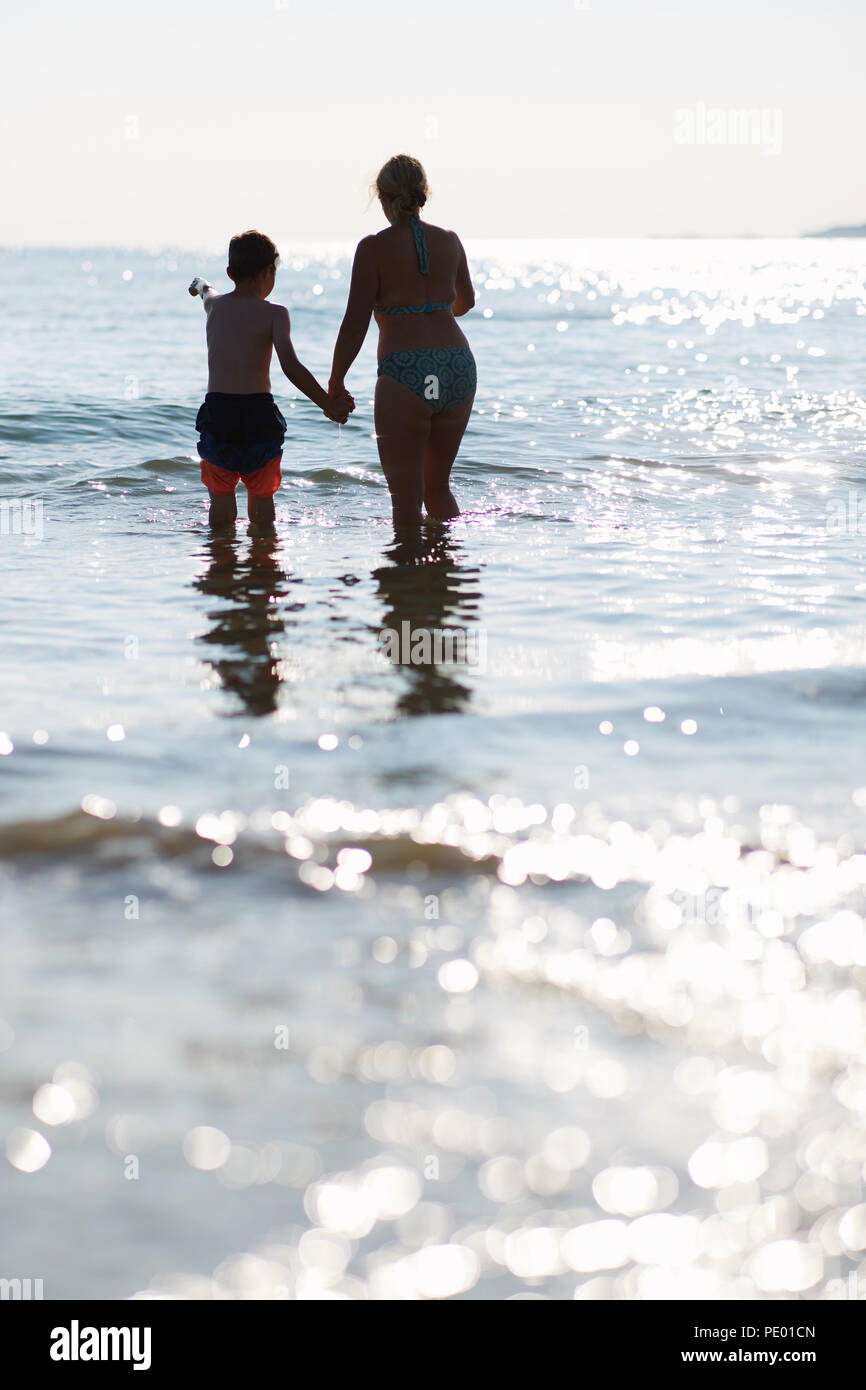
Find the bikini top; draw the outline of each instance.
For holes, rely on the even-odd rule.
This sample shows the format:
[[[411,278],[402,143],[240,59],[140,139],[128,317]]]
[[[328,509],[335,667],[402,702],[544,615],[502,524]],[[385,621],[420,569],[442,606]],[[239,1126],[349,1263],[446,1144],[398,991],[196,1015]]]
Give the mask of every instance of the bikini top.
[[[443,302],[431,302],[402,306],[373,306],[376,312],[389,315],[427,313],[450,308],[452,300]],[[424,275],[429,274],[429,256],[424,229],[416,212],[409,218],[418,257],[420,273]]]

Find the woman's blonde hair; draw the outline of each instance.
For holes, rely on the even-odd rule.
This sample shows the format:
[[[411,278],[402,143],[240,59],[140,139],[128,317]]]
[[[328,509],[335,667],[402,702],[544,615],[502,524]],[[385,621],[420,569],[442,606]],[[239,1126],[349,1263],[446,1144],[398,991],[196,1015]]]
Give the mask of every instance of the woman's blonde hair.
[[[395,215],[411,215],[417,213],[425,204],[430,192],[424,168],[418,160],[406,154],[394,155],[383,165],[375,180],[375,192],[380,198],[388,201]]]

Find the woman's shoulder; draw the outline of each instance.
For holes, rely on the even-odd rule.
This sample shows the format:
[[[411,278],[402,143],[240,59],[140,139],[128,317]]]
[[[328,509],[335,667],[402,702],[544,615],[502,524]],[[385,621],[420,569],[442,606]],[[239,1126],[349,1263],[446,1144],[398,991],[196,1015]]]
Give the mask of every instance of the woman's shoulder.
[[[456,243],[459,242],[458,234],[452,230],[443,228],[435,224],[424,222],[425,231],[429,234],[432,233],[436,236],[452,240]]]
[[[354,256],[354,273],[366,269],[373,273],[376,269],[379,262],[378,249],[380,244],[378,240],[378,234],[369,234],[361,239],[357,244]]]
[[[428,244],[434,256],[441,261],[443,255],[450,258],[459,259],[461,244],[460,240],[456,232],[425,221],[423,225]]]

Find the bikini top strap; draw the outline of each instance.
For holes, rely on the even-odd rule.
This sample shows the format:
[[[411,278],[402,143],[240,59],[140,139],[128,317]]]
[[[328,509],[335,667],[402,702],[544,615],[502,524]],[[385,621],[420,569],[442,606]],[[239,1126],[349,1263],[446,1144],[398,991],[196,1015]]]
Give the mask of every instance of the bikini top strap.
[[[416,212],[409,218],[418,257],[420,272],[425,275],[429,273],[429,256],[424,229]]]

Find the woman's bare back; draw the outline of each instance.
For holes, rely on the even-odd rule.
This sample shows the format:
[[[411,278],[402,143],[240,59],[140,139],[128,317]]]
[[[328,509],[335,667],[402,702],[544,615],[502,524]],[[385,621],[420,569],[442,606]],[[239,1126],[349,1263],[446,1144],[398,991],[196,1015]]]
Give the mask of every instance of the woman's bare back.
[[[425,222],[423,226],[429,255],[429,272],[425,275],[420,271],[418,253],[410,223],[404,219],[370,238],[374,248],[377,274],[376,305],[386,309],[426,303],[447,303],[450,307],[458,295],[458,282],[465,255],[457,234]],[[408,348],[460,346],[467,342],[450,308],[429,313],[394,315],[375,313],[380,331],[379,355]]]
[[[377,250],[380,294],[376,302],[387,307],[419,302],[452,301],[455,296],[460,244],[455,233],[427,223],[422,224],[428,247],[430,270],[425,276],[419,268],[418,253],[410,223],[405,220],[382,230],[374,239]]]

